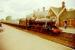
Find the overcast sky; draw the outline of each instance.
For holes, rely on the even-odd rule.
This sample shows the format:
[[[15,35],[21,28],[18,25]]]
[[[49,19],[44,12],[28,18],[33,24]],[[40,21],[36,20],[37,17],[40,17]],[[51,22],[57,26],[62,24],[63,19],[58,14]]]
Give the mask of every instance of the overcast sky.
[[[29,14],[33,12],[33,10],[37,10],[38,8],[42,9],[42,7],[46,7],[46,9],[50,8],[52,6],[57,7],[61,6],[61,2],[64,0],[0,0],[0,18],[3,18],[9,15],[9,16],[13,16],[13,18],[20,18],[24,17]],[[66,6],[68,8],[75,8],[75,0],[65,0]]]

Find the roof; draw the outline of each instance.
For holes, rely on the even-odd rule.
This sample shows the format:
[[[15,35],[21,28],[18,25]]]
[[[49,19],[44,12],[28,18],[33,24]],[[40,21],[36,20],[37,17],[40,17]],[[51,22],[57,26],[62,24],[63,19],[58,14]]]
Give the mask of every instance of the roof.
[[[55,7],[51,7],[52,11],[56,14],[54,15],[57,15],[61,12],[62,8],[61,7],[57,8]]]
[[[74,19],[73,18],[75,19],[75,10],[71,11],[68,11],[67,14],[68,16],[66,17],[72,19],[70,18]]]
[[[68,20],[68,18],[71,19],[71,18],[74,19],[75,19],[75,10],[73,9],[69,9],[68,11],[67,9],[67,14],[63,16],[65,16],[65,20],[67,18]],[[62,9],[61,7],[57,8],[55,7],[51,7],[51,10],[56,14],[54,15],[61,15],[63,11],[64,10],[66,9],[64,8]],[[61,13],[61,14],[60,14],[60,13]]]
[[[35,14],[36,17],[39,18],[41,17],[42,18],[46,16],[48,16],[48,11],[36,11]]]
[[[61,17],[61,21],[63,19],[63,20],[67,20],[67,19],[75,19],[75,10],[72,10],[72,11],[70,10],[70,11],[66,11],[66,14],[61,14],[61,16],[60,16]],[[64,13],[65,13],[65,12]],[[61,16],[62,16],[62,17]]]
[[[67,9],[67,11],[75,11],[75,9],[71,8],[72,9]]]

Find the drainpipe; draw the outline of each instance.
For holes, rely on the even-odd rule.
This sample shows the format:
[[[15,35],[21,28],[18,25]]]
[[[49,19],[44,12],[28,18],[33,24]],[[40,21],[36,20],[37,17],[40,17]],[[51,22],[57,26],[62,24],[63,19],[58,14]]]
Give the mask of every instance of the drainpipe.
[[[69,25],[69,26],[73,26],[71,24],[71,20],[73,19],[68,19],[70,20]]]

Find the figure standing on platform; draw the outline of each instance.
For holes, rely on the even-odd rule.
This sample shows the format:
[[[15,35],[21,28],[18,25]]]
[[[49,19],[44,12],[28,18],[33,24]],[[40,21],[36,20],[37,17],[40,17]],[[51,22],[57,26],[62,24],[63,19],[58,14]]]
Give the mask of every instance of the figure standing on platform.
[[[64,21],[64,27],[66,30],[67,26],[67,21]]]

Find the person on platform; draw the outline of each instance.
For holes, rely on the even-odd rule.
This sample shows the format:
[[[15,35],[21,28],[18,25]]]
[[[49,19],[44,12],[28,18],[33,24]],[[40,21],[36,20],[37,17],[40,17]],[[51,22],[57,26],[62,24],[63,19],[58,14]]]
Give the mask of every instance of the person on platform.
[[[67,21],[64,21],[64,27],[66,30],[67,26]]]

